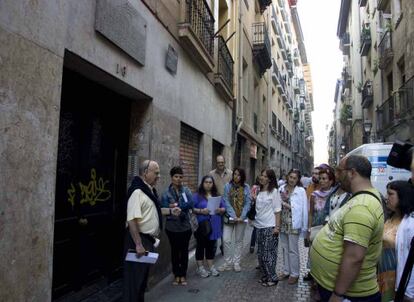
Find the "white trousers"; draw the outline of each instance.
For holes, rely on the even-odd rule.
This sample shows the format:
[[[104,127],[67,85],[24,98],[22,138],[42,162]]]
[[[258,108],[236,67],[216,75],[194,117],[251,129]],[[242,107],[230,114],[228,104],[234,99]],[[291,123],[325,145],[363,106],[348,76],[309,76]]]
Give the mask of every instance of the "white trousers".
[[[237,223],[233,224],[224,224],[223,231],[223,235],[224,259],[226,264],[240,264],[241,256],[243,245],[244,234],[246,226],[246,223]],[[233,244],[235,246],[232,248]]]
[[[284,265],[283,268],[283,273],[292,277],[299,277],[300,270],[299,249],[299,234],[297,235],[292,234],[280,233],[280,242],[282,249]]]

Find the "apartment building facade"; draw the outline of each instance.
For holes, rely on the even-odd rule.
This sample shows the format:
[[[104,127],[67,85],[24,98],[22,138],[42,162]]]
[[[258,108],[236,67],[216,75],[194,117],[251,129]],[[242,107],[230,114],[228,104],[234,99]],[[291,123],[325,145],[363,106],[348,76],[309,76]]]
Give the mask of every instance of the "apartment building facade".
[[[270,10],[271,14],[270,38],[272,47],[272,64],[271,77],[272,81],[271,92],[271,102],[269,110],[269,166],[274,169],[280,175],[284,174],[293,167],[308,172],[312,169],[313,161],[312,151],[313,143],[313,136],[311,118],[311,111],[313,111],[311,90],[312,84],[304,44],[303,35],[296,6],[296,1],[281,1],[274,1]]]
[[[216,155],[224,153],[231,167],[234,94],[233,74],[235,45],[234,39],[225,42],[235,30],[234,1],[155,1],[99,0],[95,1],[40,1],[30,2],[2,1],[0,13],[1,65],[1,128],[6,129],[1,139],[1,225],[1,270],[0,301],[50,301],[74,292],[79,297],[93,289],[109,283],[121,276],[127,187],[132,177],[137,174],[138,162],[148,158],[159,161],[161,169],[161,179],[157,189],[162,192],[170,182],[169,171],[173,165],[183,165],[187,185],[195,192],[201,176],[212,169]],[[161,259],[151,272],[155,281],[168,273],[169,253],[168,239],[163,235],[161,239]],[[216,35],[219,29],[227,20],[231,21]]]
[[[157,190],[162,191],[170,184],[169,169],[175,165],[183,165],[186,183],[194,192],[202,176],[213,168],[217,154],[225,154],[228,167],[240,166],[246,169],[250,184],[262,168],[269,166],[284,170],[302,165],[310,171],[312,165],[311,90],[310,73],[306,74],[304,45],[296,46],[297,34],[289,21],[291,46],[282,51],[271,47],[270,34],[278,46],[278,34],[270,33],[273,6],[278,10],[278,22],[291,13],[295,1],[235,0],[138,1],[120,0],[33,2],[22,4],[7,0],[0,5],[0,66],[1,112],[0,127],[4,130],[0,145],[1,183],[1,232],[0,269],[5,272],[0,288],[0,300],[9,301],[35,300],[46,301],[73,295],[80,297],[109,284],[121,276],[126,198],[126,188],[138,169],[138,163],[147,158],[160,162],[161,179]],[[152,270],[151,282],[156,282],[168,273],[169,249],[167,237],[162,235],[159,262]],[[279,63],[285,77],[284,97],[273,79],[275,65]],[[270,107],[279,119],[274,128]],[[273,53],[277,63],[272,64]]]
[[[414,100],[413,95],[414,57],[413,53],[414,33],[413,17],[414,11],[410,1],[398,0],[364,0],[354,1],[342,0],[337,32],[344,58],[344,66],[342,74],[341,101],[337,103],[339,114],[341,130],[336,139],[339,143],[343,154],[364,143],[403,140],[413,140],[413,118]]]

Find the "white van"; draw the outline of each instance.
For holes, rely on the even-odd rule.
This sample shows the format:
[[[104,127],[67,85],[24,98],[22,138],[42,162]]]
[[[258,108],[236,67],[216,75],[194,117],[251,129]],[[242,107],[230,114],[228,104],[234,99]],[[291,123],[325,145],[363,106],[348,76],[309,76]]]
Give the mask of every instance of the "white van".
[[[372,167],[371,177],[371,181],[374,187],[380,191],[386,197],[386,186],[390,181],[397,180],[403,180],[407,181],[411,176],[411,172],[403,169],[395,168],[386,164],[388,156],[393,144],[391,143],[372,143],[362,145],[349,152],[346,156],[351,155],[362,155],[367,157],[371,163]]]

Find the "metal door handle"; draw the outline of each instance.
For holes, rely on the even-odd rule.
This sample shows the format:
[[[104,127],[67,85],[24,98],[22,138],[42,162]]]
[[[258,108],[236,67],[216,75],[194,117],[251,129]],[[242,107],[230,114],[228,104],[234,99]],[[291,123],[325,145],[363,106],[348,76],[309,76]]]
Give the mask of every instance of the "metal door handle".
[[[88,224],[88,220],[85,218],[80,218],[78,221],[79,225],[84,226],[86,226]]]

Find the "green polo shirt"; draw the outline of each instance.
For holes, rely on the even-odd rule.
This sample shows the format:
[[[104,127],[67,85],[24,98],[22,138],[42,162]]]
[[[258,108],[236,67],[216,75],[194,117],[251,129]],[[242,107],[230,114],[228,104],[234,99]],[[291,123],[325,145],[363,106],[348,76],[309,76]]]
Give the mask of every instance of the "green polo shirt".
[[[350,200],[332,216],[328,222],[317,235],[312,243],[310,254],[311,260],[311,274],[317,282],[324,288],[332,291],[334,289],[337,276],[343,253],[343,241],[346,240],[367,248],[366,254],[358,276],[346,293],[347,296],[354,297],[365,297],[379,292],[376,274],[376,266],[382,250],[382,238],[384,223],[383,209],[379,200],[368,194],[359,194]],[[370,191],[380,198],[379,192],[375,189],[370,189]]]

